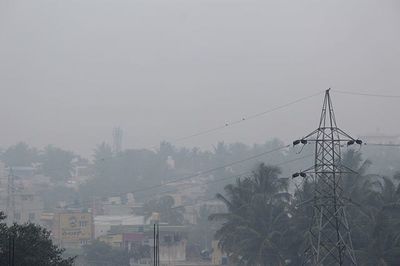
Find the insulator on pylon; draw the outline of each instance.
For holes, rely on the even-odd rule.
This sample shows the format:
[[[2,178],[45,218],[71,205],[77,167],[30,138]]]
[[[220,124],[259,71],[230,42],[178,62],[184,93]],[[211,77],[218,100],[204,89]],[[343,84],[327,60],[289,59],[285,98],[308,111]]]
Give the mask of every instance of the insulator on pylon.
[[[356,140],[356,142],[359,146],[360,145],[363,143],[362,140]]]
[[[304,178],[305,176],[306,178],[306,173],[302,172],[301,171],[300,176]]]
[[[298,177],[300,174],[301,173],[294,173],[292,176],[292,178]]]
[[[355,141],[353,140],[351,140],[347,142],[347,144],[348,146],[353,145]]]
[[[306,143],[307,145],[307,140],[303,139],[302,138],[301,143],[305,145]]]
[[[294,146],[299,144],[300,142],[300,140],[296,140],[292,142],[294,143],[293,144]]]

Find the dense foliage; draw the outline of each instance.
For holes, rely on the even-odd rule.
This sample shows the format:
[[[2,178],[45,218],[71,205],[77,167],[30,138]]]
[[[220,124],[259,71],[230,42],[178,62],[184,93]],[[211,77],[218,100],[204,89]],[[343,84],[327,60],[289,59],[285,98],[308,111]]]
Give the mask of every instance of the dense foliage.
[[[175,206],[175,202],[173,197],[167,195],[161,197],[157,199],[150,200],[144,204],[143,209],[143,213],[146,219],[150,218],[153,213],[158,213],[160,218],[160,222],[165,223],[172,225],[182,225],[184,221],[183,208],[178,206]]]
[[[224,195],[217,195],[228,207],[228,212],[211,215],[210,219],[219,220],[223,222],[216,235],[220,245],[229,256],[232,262],[241,265],[263,265],[267,266],[286,265],[300,265],[304,247],[304,240],[310,224],[312,215],[312,208],[307,204],[301,204],[313,196],[311,181],[307,181],[295,191],[294,196],[290,196],[287,192],[287,179],[279,177],[279,168],[261,164],[249,177],[238,179],[235,184],[226,186]],[[343,177],[345,193],[353,202],[347,210],[354,248],[360,265],[395,266],[400,260],[400,197],[399,174],[391,178],[365,174],[370,163],[362,160],[360,154],[354,151],[349,151],[344,158],[344,163],[358,171],[358,174],[350,174]]]
[[[11,261],[14,261],[13,265],[18,266],[29,266],[33,265],[50,266],[72,266],[75,258],[62,258],[63,250],[53,244],[50,238],[50,232],[39,226],[32,224],[13,224],[12,226],[8,226],[4,223],[0,223],[0,265],[11,265]],[[1,217],[2,221],[5,218],[2,213]]]

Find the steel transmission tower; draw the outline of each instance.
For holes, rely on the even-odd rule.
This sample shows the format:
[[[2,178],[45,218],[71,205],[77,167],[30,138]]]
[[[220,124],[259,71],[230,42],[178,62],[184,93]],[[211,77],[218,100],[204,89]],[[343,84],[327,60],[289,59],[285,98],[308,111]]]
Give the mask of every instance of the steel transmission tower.
[[[300,176],[304,178],[313,177],[314,191],[314,196],[309,202],[313,204],[313,215],[307,242],[307,248],[304,255],[303,265],[313,265],[317,266],[336,265],[357,265],[356,259],[354,253],[350,232],[345,210],[347,201],[345,197],[342,182],[342,175],[346,173],[355,173],[351,169],[347,168],[341,164],[341,146],[345,145],[362,144],[361,140],[356,140],[337,127],[329,89],[325,93],[321,116],[318,129],[317,129],[303,138],[293,142],[294,145],[302,144],[304,145],[310,142],[315,143],[315,159],[314,166],[307,170],[302,172],[293,174],[293,177]]]

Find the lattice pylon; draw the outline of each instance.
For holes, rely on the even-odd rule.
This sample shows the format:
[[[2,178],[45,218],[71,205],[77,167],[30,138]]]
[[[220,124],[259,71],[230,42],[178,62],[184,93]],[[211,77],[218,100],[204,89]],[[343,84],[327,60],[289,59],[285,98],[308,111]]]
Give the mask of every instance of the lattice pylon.
[[[350,230],[346,215],[345,207],[346,200],[343,194],[342,179],[342,173],[355,173],[341,164],[341,146],[344,144],[350,145],[356,143],[361,145],[362,142],[353,138],[337,127],[329,89],[326,90],[318,129],[309,134],[300,140],[295,140],[294,145],[301,143],[304,144],[311,142],[315,142],[315,159],[314,166],[308,170],[301,173],[301,177],[312,174],[315,186],[313,199],[309,202],[313,204],[313,217],[309,232],[308,245],[304,255],[303,265],[316,265],[320,266],[333,265],[357,265],[350,234]]]

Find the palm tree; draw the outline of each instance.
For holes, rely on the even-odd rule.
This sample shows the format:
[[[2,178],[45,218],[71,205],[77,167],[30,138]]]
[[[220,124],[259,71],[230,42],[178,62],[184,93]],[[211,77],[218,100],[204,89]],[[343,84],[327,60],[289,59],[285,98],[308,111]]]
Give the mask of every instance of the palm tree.
[[[372,266],[374,265],[381,266],[398,265],[400,257],[400,232],[399,228],[400,222],[400,205],[396,204],[389,204],[383,207],[380,211],[373,215],[369,221],[372,225],[372,229],[367,234],[367,238],[365,242],[365,246],[358,250],[357,255],[358,253],[359,260],[362,265]]]
[[[353,215],[352,223],[355,227],[353,236],[357,256],[361,265],[373,266],[371,265],[384,266],[397,265],[400,258],[400,185],[396,186],[392,180],[386,177],[377,178],[366,180],[360,189],[361,193],[361,205],[357,213],[355,208],[352,213]]]
[[[232,184],[225,187],[225,196],[221,194],[217,194],[217,198],[224,202],[228,210],[226,213],[211,214],[210,219],[223,221],[222,225],[217,231],[216,236],[222,249],[229,254],[231,258],[239,265],[275,265],[285,265],[285,243],[289,236],[289,218],[287,210],[288,200],[287,187],[288,189],[287,180],[279,178],[280,170],[276,167],[260,164],[252,174],[252,175],[243,179],[238,179],[235,184]]]

